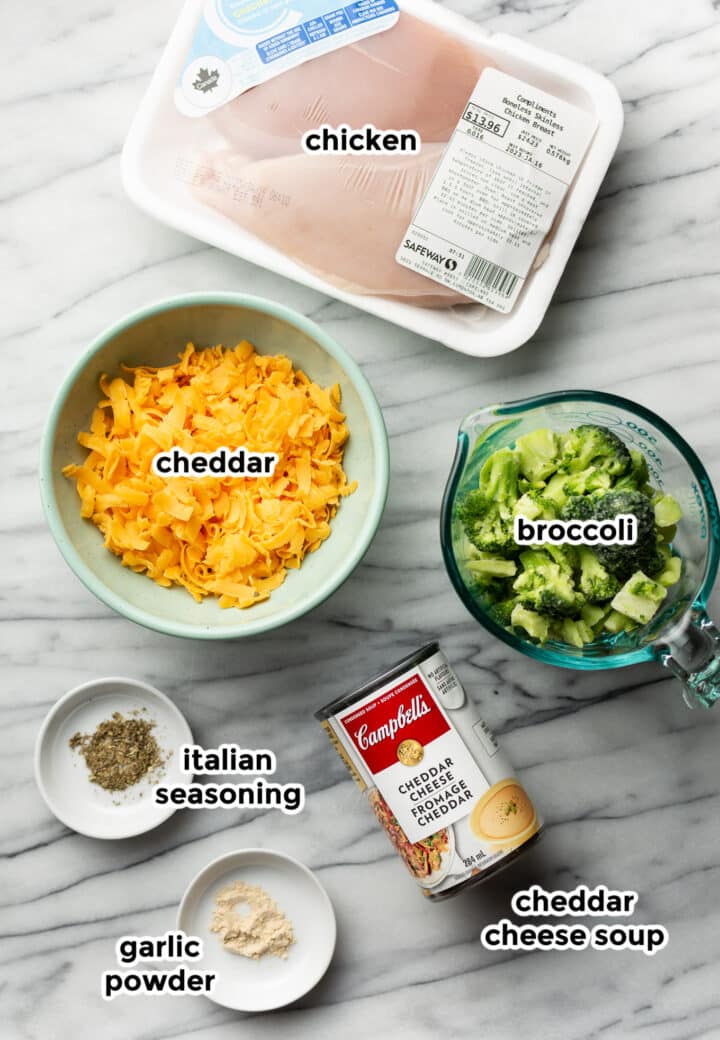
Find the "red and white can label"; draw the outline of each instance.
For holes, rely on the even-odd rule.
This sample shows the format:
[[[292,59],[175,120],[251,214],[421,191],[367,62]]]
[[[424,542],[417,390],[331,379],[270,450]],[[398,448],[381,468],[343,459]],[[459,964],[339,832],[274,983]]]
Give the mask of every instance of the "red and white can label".
[[[375,815],[418,884],[433,899],[488,871],[535,835],[542,825],[533,805],[494,738],[467,695],[443,653],[438,648],[403,673],[328,718],[323,723],[347,767],[366,794]]]
[[[396,683],[373,693],[336,716],[355,755],[360,758],[410,842],[417,842],[468,815],[472,807],[491,785],[430,688],[419,668]]]

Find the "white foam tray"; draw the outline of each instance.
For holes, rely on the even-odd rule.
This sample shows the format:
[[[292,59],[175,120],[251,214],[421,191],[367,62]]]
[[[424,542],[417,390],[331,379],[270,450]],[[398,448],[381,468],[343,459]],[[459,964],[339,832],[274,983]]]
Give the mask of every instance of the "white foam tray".
[[[566,196],[545,263],[530,274],[512,313],[505,316],[475,304],[433,311],[391,300],[345,292],[314,275],[223,216],[194,199],[188,187],[173,175],[178,156],[221,144],[209,122],[201,118],[191,120],[177,113],[172,95],[202,8],[203,0],[187,0],[133,122],[123,149],[122,166],[125,189],[138,206],[156,219],[201,240],[457,350],[475,356],[496,356],[516,349],[534,334],[544,315],[620,139],[623,122],[622,104],[612,83],[589,68],[503,34],[490,34],[474,23],[427,0],[400,0],[400,9],[480,44],[484,52],[503,70],[594,114],[599,125],[583,162]]]

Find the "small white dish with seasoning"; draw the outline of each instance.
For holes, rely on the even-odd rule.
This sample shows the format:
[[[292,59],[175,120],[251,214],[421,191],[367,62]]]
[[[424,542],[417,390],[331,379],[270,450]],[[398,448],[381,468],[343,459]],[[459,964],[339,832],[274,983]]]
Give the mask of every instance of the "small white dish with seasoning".
[[[204,954],[197,966],[215,974],[216,981],[208,998],[223,1006],[244,1012],[259,1012],[279,1009],[301,998],[319,982],[329,967],[336,941],[336,919],[330,899],[313,872],[293,858],[277,851],[256,848],[232,852],[210,862],[191,882],[179,904],[177,928],[204,941]]]
[[[86,836],[105,839],[122,839],[142,834],[160,825],[176,811],[176,806],[155,804],[152,791],[158,782],[165,784],[191,783],[193,777],[181,772],[178,751],[181,744],[192,743],[192,733],[183,715],[167,696],[143,681],[110,676],[88,682],[63,695],[45,718],[37,739],[35,751],[35,775],[39,790],[52,813],[66,826]]]

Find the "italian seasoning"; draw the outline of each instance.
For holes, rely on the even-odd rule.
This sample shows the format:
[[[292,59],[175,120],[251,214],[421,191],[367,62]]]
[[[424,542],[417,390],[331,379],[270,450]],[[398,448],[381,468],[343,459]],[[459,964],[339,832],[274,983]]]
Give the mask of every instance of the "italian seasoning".
[[[152,773],[160,773],[166,761],[152,731],[156,725],[153,720],[141,718],[135,712],[126,717],[116,710],[110,718],[100,723],[92,734],[83,734],[78,731],[69,740],[70,749],[81,752],[90,773],[90,781],[108,791],[123,791],[135,785]]]

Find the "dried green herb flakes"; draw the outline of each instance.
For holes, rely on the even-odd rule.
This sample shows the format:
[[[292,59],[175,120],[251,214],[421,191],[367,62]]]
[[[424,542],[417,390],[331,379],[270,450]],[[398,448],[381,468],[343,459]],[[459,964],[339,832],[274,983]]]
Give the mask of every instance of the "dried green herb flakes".
[[[156,723],[152,720],[139,717],[139,712],[124,716],[119,712],[114,712],[110,718],[100,723],[92,734],[83,734],[78,731],[69,740],[70,749],[79,751],[84,758],[90,774],[90,781],[109,791],[122,791],[133,786],[154,772],[160,773],[165,764],[165,759],[153,733]]]

